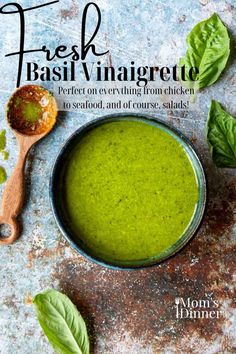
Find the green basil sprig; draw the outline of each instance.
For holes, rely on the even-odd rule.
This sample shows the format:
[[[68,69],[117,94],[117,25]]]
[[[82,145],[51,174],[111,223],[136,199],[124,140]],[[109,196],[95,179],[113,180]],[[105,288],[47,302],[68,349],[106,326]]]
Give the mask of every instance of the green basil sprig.
[[[75,306],[67,296],[55,290],[51,289],[35,296],[33,300],[36,310],[38,320],[43,330],[49,341],[57,353],[62,354],[89,354],[89,340],[85,323],[82,317]]]
[[[211,151],[213,162],[219,167],[223,167],[236,168],[236,119],[224,110],[218,102],[213,100],[209,111],[207,125],[207,138]]]
[[[199,23],[194,27],[187,37],[187,42],[188,48],[185,57],[180,59],[179,66],[185,65],[186,69],[186,74],[189,72],[190,67],[196,67],[199,69],[199,73],[194,73],[193,78],[197,81],[191,81],[188,75],[185,76],[187,81],[182,81],[182,84],[188,88],[193,88],[197,91],[213,84],[219,77],[226,65],[230,52],[230,41],[227,29],[222,22],[217,14],[215,12],[210,18]]]

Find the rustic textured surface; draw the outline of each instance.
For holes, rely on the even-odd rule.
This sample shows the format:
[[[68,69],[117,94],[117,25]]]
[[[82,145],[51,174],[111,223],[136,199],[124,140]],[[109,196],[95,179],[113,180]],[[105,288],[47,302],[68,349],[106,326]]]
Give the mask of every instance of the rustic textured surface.
[[[233,53],[229,67],[219,82],[199,95],[196,103],[191,105],[190,110],[185,112],[162,112],[162,118],[183,131],[190,137],[201,154],[208,178],[209,192],[209,202],[203,224],[195,238],[175,257],[160,265],[146,270],[126,272],[108,270],[87,261],[76,253],[62,237],[56,225],[51,211],[48,193],[49,178],[52,164],[62,144],[76,128],[102,113],[96,111],[61,114],[56,129],[30,153],[27,169],[27,202],[22,217],[24,230],[21,239],[12,246],[0,248],[0,354],[18,353],[22,354],[53,353],[38,324],[31,303],[32,296],[50,286],[64,291],[78,305],[89,326],[95,354],[108,354],[207,353],[235,353],[234,281],[236,225],[235,221],[236,199],[236,172],[229,169],[218,170],[212,164],[204,137],[204,128],[211,97],[220,100],[232,114],[236,115],[236,78],[235,73],[236,9],[234,0],[151,1],[97,0],[102,11],[102,25],[97,42],[102,50],[109,48],[111,52],[106,56],[107,63],[117,65],[127,64],[133,59],[138,65],[175,64],[178,57],[185,52],[185,36],[195,23],[217,11],[231,31]],[[35,14],[27,15],[27,46],[36,47],[46,43],[51,47],[64,43],[78,43],[80,35],[81,12],[86,2],[74,0],[61,0],[59,4],[53,5],[51,10],[42,8]],[[16,58],[7,59],[3,55],[17,48],[16,32],[18,24],[16,16],[0,16],[1,38],[0,42],[1,104],[1,128],[5,128],[4,107],[8,97],[15,85],[16,73]],[[218,301],[224,314],[218,319],[175,319],[175,297],[198,299],[212,298]],[[3,163],[9,176],[17,158],[17,147],[14,135],[7,129],[7,140],[10,159]],[[21,0],[21,5],[27,6],[40,1]],[[37,59],[44,65],[44,58],[38,54]],[[26,61],[33,61],[36,56],[30,55]],[[53,87],[48,82],[47,87]]]

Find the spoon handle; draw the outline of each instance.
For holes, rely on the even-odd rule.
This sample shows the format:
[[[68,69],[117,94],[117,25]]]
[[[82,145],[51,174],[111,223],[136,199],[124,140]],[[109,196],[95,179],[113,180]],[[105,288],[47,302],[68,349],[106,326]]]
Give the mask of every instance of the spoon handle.
[[[20,147],[20,151],[18,161],[14,171],[12,175],[8,181],[3,193],[2,204],[2,208],[0,218],[0,224],[6,224],[10,226],[11,232],[9,236],[0,238],[0,245],[7,245],[12,243],[19,237],[20,233],[20,225],[17,217],[20,213],[24,203],[24,175],[25,163],[28,152],[32,145],[32,142],[20,138],[18,138]]]

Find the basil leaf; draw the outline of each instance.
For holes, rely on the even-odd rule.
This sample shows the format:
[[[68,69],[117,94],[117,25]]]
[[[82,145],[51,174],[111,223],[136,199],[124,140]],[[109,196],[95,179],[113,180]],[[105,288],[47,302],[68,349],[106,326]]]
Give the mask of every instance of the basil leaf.
[[[227,30],[217,14],[215,12],[210,18],[199,23],[194,27],[187,37],[187,41],[188,49],[184,58],[181,58],[179,62],[179,66],[185,65],[186,71],[186,81],[182,81],[183,86],[197,90],[198,90],[211,85],[218,79],[225,67],[230,53],[230,41]],[[191,81],[188,74],[190,68],[197,67],[199,71],[198,75],[194,72],[193,77],[195,81]]]
[[[207,129],[207,137],[209,145],[211,150],[213,162],[219,167],[225,167],[236,168],[236,119],[224,110],[218,102],[213,100],[211,103],[211,105],[208,116]]]
[[[89,354],[89,341],[85,322],[75,306],[67,296],[55,290],[51,289],[35,296],[33,300],[36,310],[38,320],[43,330],[49,341],[57,353],[62,354]]]

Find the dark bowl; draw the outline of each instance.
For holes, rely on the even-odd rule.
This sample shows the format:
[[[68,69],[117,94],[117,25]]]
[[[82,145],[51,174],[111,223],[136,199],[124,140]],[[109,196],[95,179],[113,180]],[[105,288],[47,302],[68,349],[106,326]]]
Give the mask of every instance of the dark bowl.
[[[188,138],[179,131],[168,124],[152,116],[139,114],[122,113],[120,114],[113,114],[96,119],[82,126],[72,134],[70,138],[65,142],[58,155],[54,164],[50,179],[50,197],[53,213],[60,230],[69,243],[81,254],[92,261],[103,266],[114,269],[124,269],[128,270],[149,267],[164,261],[180,251],[193,236],[199,227],[203,217],[205,209],[207,191],[205,174],[200,160],[193,145]],[[165,251],[152,258],[139,261],[115,262],[109,262],[94,255],[88,250],[82,240],[75,234],[70,226],[63,207],[62,186],[61,182],[68,157],[71,152],[80,139],[90,130],[104,123],[120,120],[129,120],[131,119],[145,121],[145,122],[158,127],[166,131],[173,136],[183,146],[191,161],[193,167],[195,171],[198,182],[199,190],[199,198],[194,216],[185,232],[176,243]]]

